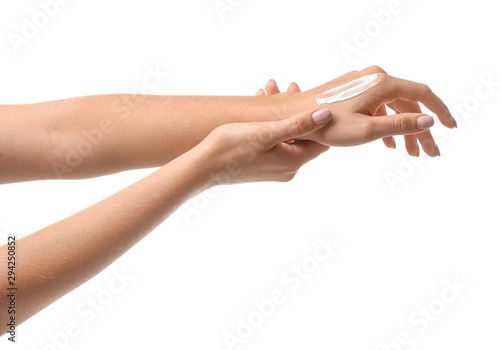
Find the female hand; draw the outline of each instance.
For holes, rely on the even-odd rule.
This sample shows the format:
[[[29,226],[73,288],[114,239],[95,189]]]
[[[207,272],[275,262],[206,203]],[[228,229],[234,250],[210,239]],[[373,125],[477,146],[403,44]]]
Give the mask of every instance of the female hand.
[[[405,135],[406,148],[408,153],[415,156],[419,155],[418,139],[423,149],[430,156],[440,155],[439,150],[429,130],[433,123],[433,117],[424,117],[419,106],[419,102],[424,104],[427,108],[437,115],[442,124],[450,128],[456,127],[456,123],[449,110],[439,97],[434,94],[428,86],[410,81],[396,78],[387,74],[379,67],[374,66],[363,70],[350,72],[334,80],[313,89],[300,93],[284,93],[271,96],[284,106],[283,116],[293,114],[300,110],[309,109],[317,106],[316,97],[334,87],[340,86],[361,77],[375,73],[379,75],[379,83],[364,92],[352,98],[322,106],[330,109],[333,115],[332,119],[326,127],[311,134],[306,138],[332,146],[350,146],[362,144],[381,138],[388,147],[395,148],[395,143],[392,135]],[[395,111],[396,115],[387,115],[386,106]]]
[[[292,117],[278,121],[225,124],[214,129],[196,148],[205,152],[202,158],[206,160],[206,167],[211,180],[210,186],[224,184],[260,181],[277,181],[284,182],[292,180],[300,167],[320,154],[328,150],[328,146],[309,140],[301,140],[290,144],[285,141],[293,139],[304,138],[328,124],[332,116],[329,108],[322,108],[315,111],[302,112]]]

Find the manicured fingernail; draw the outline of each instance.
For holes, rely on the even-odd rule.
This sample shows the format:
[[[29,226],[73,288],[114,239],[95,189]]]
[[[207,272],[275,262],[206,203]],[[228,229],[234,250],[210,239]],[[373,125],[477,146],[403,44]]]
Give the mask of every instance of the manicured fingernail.
[[[457,128],[458,127],[456,119],[453,117],[452,118],[454,122],[455,128]]]
[[[434,125],[434,119],[430,116],[426,115],[422,115],[417,118],[417,128],[420,129],[427,129]]]
[[[298,88],[299,88],[298,84],[294,82],[290,85],[294,85]]]
[[[312,117],[316,124],[323,124],[330,120],[332,116],[331,111],[327,108],[323,108],[316,111],[312,114]]]
[[[268,83],[272,83],[276,84],[276,81],[274,79],[270,79]]]

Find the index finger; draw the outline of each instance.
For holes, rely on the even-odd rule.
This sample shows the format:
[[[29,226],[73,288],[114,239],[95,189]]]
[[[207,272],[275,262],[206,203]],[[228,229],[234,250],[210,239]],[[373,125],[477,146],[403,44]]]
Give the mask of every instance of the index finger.
[[[426,106],[431,111],[436,114],[442,124],[449,128],[453,128],[457,126],[456,122],[447,106],[444,103],[427,85],[407,80],[396,78],[391,76],[387,76],[381,80],[377,87],[384,103],[390,103],[398,99],[414,102],[419,102]]]

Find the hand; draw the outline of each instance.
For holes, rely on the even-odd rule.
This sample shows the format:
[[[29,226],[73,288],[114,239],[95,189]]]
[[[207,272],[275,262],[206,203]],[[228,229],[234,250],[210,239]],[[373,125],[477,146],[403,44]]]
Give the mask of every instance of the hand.
[[[291,143],[284,142],[292,139],[303,138],[327,125],[332,116],[329,108],[322,108],[315,111],[304,112],[289,118],[277,121],[225,124],[214,129],[195,149],[206,150],[203,159],[207,160],[207,168],[213,185],[260,181],[276,181],[285,182],[293,179],[300,167],[320,154],[326,151],[329,147],[313,141],[302,140]]]
[[[396,78],[387,74],[379,67],[374,66],[363,70],[350,72],[332,81],[305,92],[286,95],[285,93],[275,96],[284,106],[284,116],[294,114],[299,110],[310,109],[317,105],[316,96],[332,88],[369,74],[379,73],[381,79],[379,83],[365,92],[350,99],[322,106],[328,107],[332,111],[333,117],[327,126],[316,132],[307,136],[308,139],[334,146],[350,146],[362,144],[381,138],[388,147],[395,148],[395,143],[392,135],[405,135],[406,147],[408,153],[416,156],[420,154],[417,139],[426,153],[430,156],[440,155],[439,150],[429,130],[430,126],[420,130],[416,120],[423,115],[419,106],[419,101],[437,115],[442,124],[450,128],[456,127],[456,123],[445,104],[426,85]],[[385,105],[395,111],[397,115],[386,115]]]
[[[265,86],[265,90],[261,88],[257,91],[256,96],[267,96],[271,95],[280,94],[281,93],[275,80],[271,78]],[[287,92],[302,92],[297,84],[298,83],[293,82],[287,87]],[[295,140],[287,140],[286,143],[291,143],[295,142]]]

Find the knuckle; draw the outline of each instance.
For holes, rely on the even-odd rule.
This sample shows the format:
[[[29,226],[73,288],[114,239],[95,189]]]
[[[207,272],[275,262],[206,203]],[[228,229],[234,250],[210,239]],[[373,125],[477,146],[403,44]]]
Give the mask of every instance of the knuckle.
[[[425,95],[427,95],[431,93],[432,91],[430,87],[426,84],[421,83],[420,85],[422,90]]]
[[[379,73],[379,76],[380,82],[387,82],[390,78],[390,77],[387,73],[383,72],[384,73]]]
[[[378,78],[380,86],[384,86],[384,89],[387,93],[392,94],[394,93],[394,82],[392,81],[390,76],[385,73],[378,73]]]
[[[380,73],[387,74],[386,71],[379,66],[375,65],[373,65],[371,66],[366,68],[365,71],[373,73]]]
[[[388,98],[393,98],[398,95],[398,91],[397,86],[391,76],[385,73],[379,73],[378,76],[379,81],[379,85],[384,87],[383,88],[385,93]]]
[[[407,120],[407,119],[399,115],[396,115],[394,118],[394,129],[396,133],[401,133],[407,130],[408,125]]]

